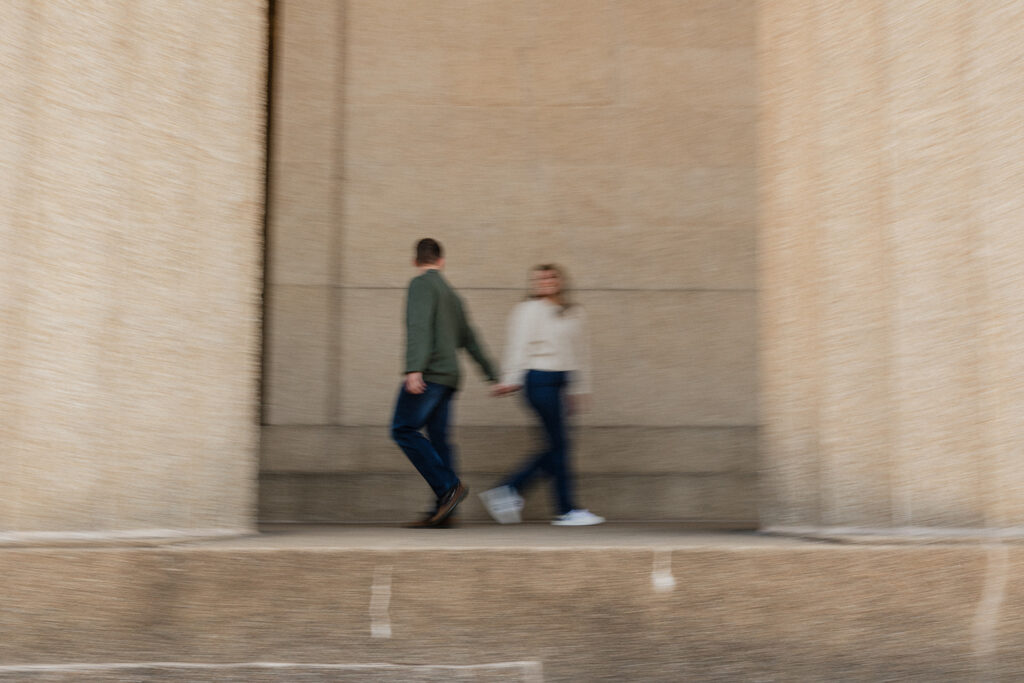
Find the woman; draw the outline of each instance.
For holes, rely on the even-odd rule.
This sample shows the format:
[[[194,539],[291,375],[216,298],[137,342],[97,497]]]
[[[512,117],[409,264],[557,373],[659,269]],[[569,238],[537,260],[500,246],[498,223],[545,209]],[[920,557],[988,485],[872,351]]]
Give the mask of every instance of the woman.
[[[581,308],[569,301],[565,274],[558,266],[546,264],[535,267],[531,273],[531,298],[517,306],[510,316],[503,380],[494,390],[494,395],[506,395],[525,387],[526,400],[537,415],[545,432],[547,448],[528,462],[501,485],[481,494],[482,501],[493,518],[503,524],[520,522],[523,503],[521,493],[539,472],[552,476],[557,514],[551,524],[563,526],[583,526],[603,523],[604,518],[575,507],[570,473],[566,415],[580,408],[582,399],[589,391],[589,374],[584,314]]]

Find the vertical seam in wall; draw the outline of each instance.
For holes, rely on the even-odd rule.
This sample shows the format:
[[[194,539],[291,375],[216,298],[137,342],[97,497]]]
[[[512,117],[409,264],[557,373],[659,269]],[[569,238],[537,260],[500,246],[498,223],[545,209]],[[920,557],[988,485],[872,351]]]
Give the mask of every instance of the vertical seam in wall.
[[[877,179],[878,193],[874,202],[873,211],[880,246],[878,263],[883,292],[892,293],[890,240],[887,229],[888,176],[886,172],[885,151],[885,110],[887,84],[885,63],[886,39],[882,7],[877,3],[872,5],[873,33],[880,38],[875,44],[874,62],[877,66],[874,86],[879,105],[874,114],[876,153],[874,174]],[[879,407],[883,412],[885,421],[882,433],[882,445],[887,462],[883,483],[889,495],[888,519],[891,527],[895,522],[895,514],[893,462],[894,434],[892,405],[893,329],[891,297],[882,297],[880,301],[883,329],[882,334],[883,352],[881,358],[883,381],[883,405]]]
[[[196,85],[180,96],[175,96],[171,106],[178,109],[191,135],[200,130],[206,107],[215,87],[211,82],[214,78],[203,78],[213,70],[211,57],[206,44],[210,22],[205,15],[196,19],[183,43],[187,42],[187,64],[183,65],[184,76]],[[182,173],[188,175],[187,186],[191,199],[182,208],[182,217],[190,225],[198,224],[202,210],[197,211],[196,204],[201,201],[200,192],[203,169],[194,155],[186,155],[184,159]],[[184,453],[169,453],[168,457],[180,460],[187,469],[186,480],[192,487],[202,485],[201,464],[202,453],[192,451]],[[187,526],[195,526],[198,512],[196,499],[190,498],[187,503]],[[201,260],[194,239],[182,246],[197,261]],[[124,513],[118,512],[117,518],[122,518]],[[137,37],[142,40],[146,38],[144,34]]]
[[[328,375],[326,397],[326,423],[331,424],[340,424],[342,344],[341,339],[343,327],[342,300],[344,291],[341,287],[343,274],[342,251],[343,247],[344,165],[345,96],[347,59],[347,17],[348,1],[342,0],[336,3],[334,59],[333,70],[334,95],[332,124],[334,128],[330,166],[330,189],[333,194],[330,213],[328,269],[330,282],[327,289],[328,319],[327,331]]]
[[[895,302],[898,297],[894,284],[893,238],[890,217],[892,168],[889,162],[887,133],[892,130],[888,93],[891,85],[888,64],[890,37],[884,4],[876,4],[874,14],[877,23],[876,33],[879,37],[879,72],[880,106],[878,115],[879,137],[879,148],[878,175],[885,180],[879,183],[882,189],[877,208],[879,228],[882,246],[882,271],[883,289],[891,294],[886,298],[885,333],[887,347],[885,355],[886,415],[885,441],[889,458],[890,526],[909,526],[911,518],[908,508],[901,502],[902,480],[895,436],[898,419],[895,402],[895,356],[896,352],[894,310]]]
[[[756,341],[754,385],[755,397],[754,422],[757,427],[754,440],[753,466],[757,475],[754,486],[755,494],[754,508],[759,528],[763,528],[767,517],[773,516],[774,501],[769,500],[764,452],[764,378],[762,370],[765,347],[762,310],[764,306],[762,288],[763,280],[762,223],[761,218],[763,211],[762,173],[767,155],[763,144],[766,108],[762,96],[762,87],[765,67],[762,63],[762,4],[756,0],[751,5],[750,9],[754,14],[753,78],[755,87],[754,190],[753,194],[754,208],[753,226],[754,234],[754,247],[753,292],[755,311],[753,328]]]
[[[991,431],[984,430],[987,391],[983,368],[986,358],[992,359],[991,351],[983,346],[988,342],[982,321],[990,298],[983,258],[985,248],[984,233],[975,208],[981,181],[981,162],[975,145],[963,145],[963,154],[971,154],[970,164],[966,164],[967,203],[966,230],[972,245],[968,252],[971,276],[969,281],[972,304],[972,337],[979,342],[970,346],[972,374],[978,390],[974,392],[974,418],[972,422],[977,432],[971,440],[980,447],[971,451],[975,466],[974,499],[980,502],[978,524],[988,526],[992,521],[992,506],[986,495],[990,489],[985,484],[991,480],[990,471],[994,466],[990,457],[995,452],[990,446]],[[971,53],[970,46],[974,15],[970,4],[960,6],[963,13],[958,22],[960,54],[958,80],[959,99],[963,104],[963,135],[971,141],[979,131],[978,118],[969,84]]]
[[[757,423],[761,426],[757,441],[757,457],[760,485],[758,516],[763,526],[767,518],[773,526],[785,521],[788,525],[793,520],[782,520],[782,510],[788,508],[791,512],[795,507],[786,482],[790,474],[777,464],[777,441],[769,443],[769,437],[774,435],[770,427],[771,421],[764,415],[770,403],[763,398],[767,393],[765,367],[773,367],[773,381],[777,381],[779,373],[779,316],[775,306],[769,301],[768,292],[776,293],[777,283],[773,279],[771,288],[765,284],[778,266],[768,266],[765,231],[770,229],[777,242],[778,182],[775,172],[778,165],[776,149],[779,137],[774,113],[779,107],[777,89],[779,66],[773,57],[767,35],[775,36],[769,27],[774,24],[770,0],[760,0],[755,6],[757,27],[756,43],[759,114],[757,120],[758,131],[756,166],[757,237],[758,317],[759,360],[758,391],[762,398],[758,405]],[[765,340],[767,329],[765,310],[772,310],[775,334],[769,347]],[[774,110],[765,105],[768,91],[772,93]],[[772,410],[778,415],[778,399],[773,397]],[[771,89],[766,85],[770,78],[776,87]],[[770,465],[768,454],[769,450],[773,452]],[[800,522],[808,523],[806,517]]]
[[[812,427],[816,484],[817,498],[816,523],[820,526],[824,524],[828,493],[825,484],[825,473],[827,454],[823,453],[821,434],[823,402],[824,364],[823,360],[822,289],[822,258],[818,236],[821,225],[822,147],[822,117],[818,105],[821,101],[812,103],[813,118],[808,136],[811,141],[809,185],[813,195],[809,202],[808,218],[811,225],[809,236],[812,261],[808,268],[812,284],[811,305],[813,319],[810,326],[812,350],[810,362],[813,366],[812,381]],[[806,19],[810,26],[810,43],[809,48],[814,66],[812,71],[813,85],[811,92],[817,94],[822,84],[822,73],[819,49],[820,32],[820,12],[817,4],[811,4]]]
[[[761,367],[762,363],[762,318],[760,230],[761,197],[759,168],[762,156],[761,138],[763,105],[760,92],[761,80],[761,69],[759,65],[760,46],[760,6],[756,0],[748,6],[747,11],[752,13],[753,30],[751,47],[753,64],[752,83],[754,92],[753,143],[753,154],[750,161],[753,169],[753,194],[747,199],[753,202],[753,213],[750,229],[752,233],[752,266],[750,290],[752,294],[754,347],[753,352],[753,394],[754,450],[750,462],[757,474],[753,485],[755,521],[759,529],[763,523],[764,490],[761,448],[761,437],[763,433],[761,404],[763,391]],[[616,22],[620,27],[623,22]],[[617,54],[616,61],[621,61]]]
[[[119,32],[124,38],[125,50],[132,61],[139,64],[140,58],[137,8],[135,3],[123,3],[118,21]],[[111,162],[121,166],[120,172],[125,180],[132,177],[132,165],[127,159],[131,155],[129,126],[123,126],[118,130],[116,144],[117,150],[111,153]],[[140,202],[140,194],[133,185],[124,188],[124,203],[121,214],[127,213],[126,224],[132,224],[135,218],[134,214]],[[125,102],[136,89],[136,81],[140,79],[139,71],[132,70],[124,80],[119,104],[123,112],[132,111],[132,101]],[[121,517],[117,508],[122,501],[121,496],[108,496],[101,504],[109,519],[98,520],[101,528],[114,527],[114,520]],[[189,481],[195,482],[196,454],[169,456],[184,461],[184,467]],[[118,312],[110,317],[125,320],[125,300],[118,291],[107,304]],[[119,435],[124,433],[127,427],[124,411],[119,409],[116,416],[110,419],[110,425]],[[119,331],[109,326],[105,333],[114,337],[103,340],[104,349],[117,348]],[[123,402],[129,392],[125,392],[122,377],[112,378],[117,396],[114,401]],[[188,526],[193,526],[195,519],[195,506],[192,500],[184,506]],[[197,172],[192,179],[191,196],[195,197],[199,183]],[[190,204],[187,217],[190,223],[195,224],[194,208]],[[122,253],[117,255],[124,267],[126,255]],[[115,248],[120,247],[121,239],[115,239]],[[197,42],[194,38],[189,48],[194,48]],[[114,246],[108,241],[105,250]],[[189,109],[194,112],[199,108],[194,106]],[[109,251],[104,255],[109,259]]]
[[[269,328],[268,317],[270,290],[269,284],[270,272],[270,239],[271,197],[272,181],[271,177],[272,157],[274,89],[273,90],[275,62],[275,34],[276,0],[267,0],[266,11],[266,48],[265,99],[264,164],[262,241],[262,278],[260,290],[261,312],[258,358],[260,359],[259,378],[257,385],[258,419],[261,426],[267,424],[266,385],[269,375],[268,370],[269,366],[267,338]],[[258,463],[259,446],[256,451]]]

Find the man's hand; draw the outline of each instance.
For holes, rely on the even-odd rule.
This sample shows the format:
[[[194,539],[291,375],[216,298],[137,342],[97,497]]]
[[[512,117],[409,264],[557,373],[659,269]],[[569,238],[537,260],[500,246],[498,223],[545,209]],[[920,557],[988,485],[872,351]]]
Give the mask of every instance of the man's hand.
[[[521,389],[521,385],[516,385],[498,384],[491,390],[492,396],[498,397],[507,395],[515,392]]]
[[[415,394],[422,394],[426,389],[426,383],[425,383],[421,372],[412,372],[406,374],[405,383],[405,389],[408,393]]]

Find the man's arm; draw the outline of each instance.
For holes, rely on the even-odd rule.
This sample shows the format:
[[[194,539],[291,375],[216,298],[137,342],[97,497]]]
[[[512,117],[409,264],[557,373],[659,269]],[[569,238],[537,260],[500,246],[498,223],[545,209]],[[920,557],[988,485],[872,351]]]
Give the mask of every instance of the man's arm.
[[[463,307],[462,312],[462,334],[463,346],[482,370],[488,381],[494,382],[498,381],[498,370],[484,350],[469,320],[467,313]]]
[[[477,339],[472,327],[467,325],[466,345],[465,346],[466,350],[482,369],[488,381],[496,382],[499,374],[497,368],[488,356]]]
[[[435,314],[436,299],[426,282],[418,278],[411,281],[407,292],[406,315],[406,360],[405,364],[406,388],[410,393],[421,393],[425,388],[422,378],[422,373],[426,368],[430,356]]]

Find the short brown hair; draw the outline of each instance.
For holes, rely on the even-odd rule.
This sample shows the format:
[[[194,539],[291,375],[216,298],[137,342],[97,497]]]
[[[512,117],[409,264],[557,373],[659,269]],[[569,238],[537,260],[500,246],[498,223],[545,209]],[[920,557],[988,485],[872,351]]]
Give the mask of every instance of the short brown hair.
[[[416,246],[416,263],[420,265],[436,264],[443,256],[443,251],[439,242],[431,238],[424,238],[419,241]]]

